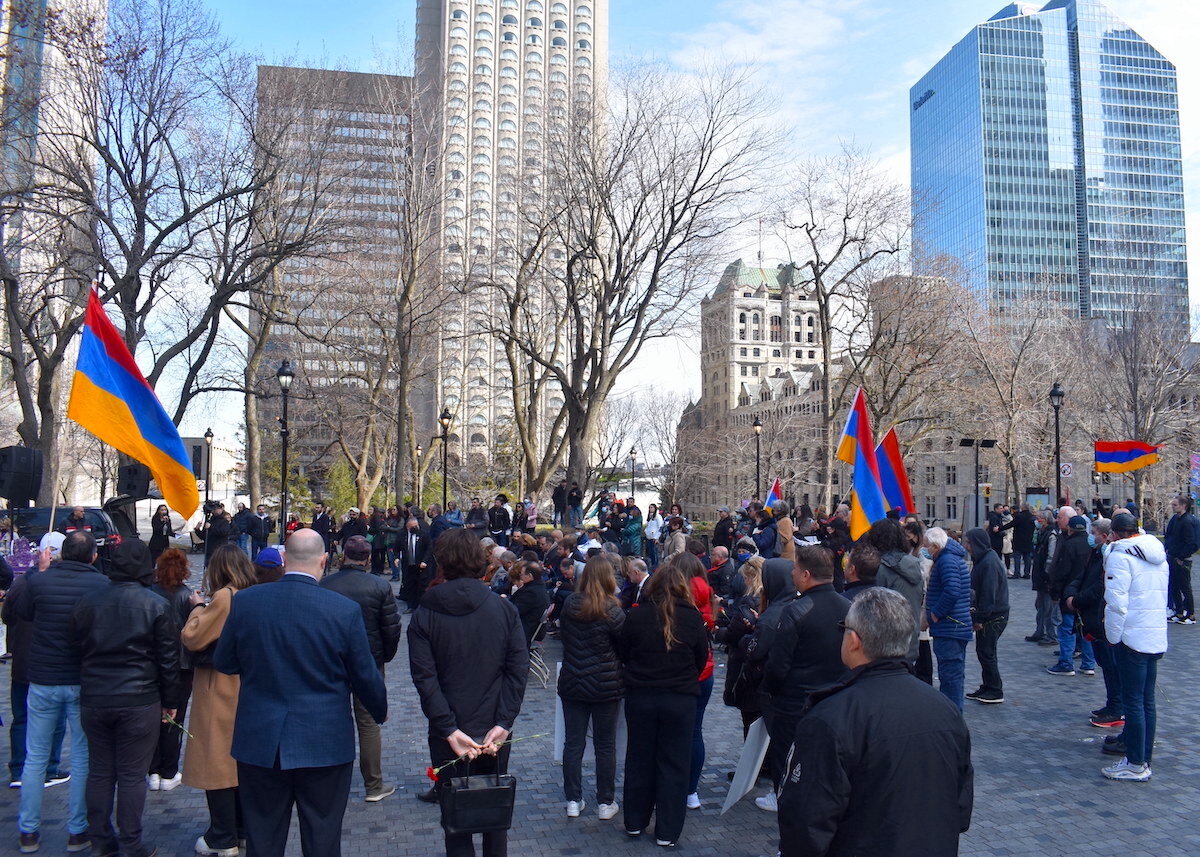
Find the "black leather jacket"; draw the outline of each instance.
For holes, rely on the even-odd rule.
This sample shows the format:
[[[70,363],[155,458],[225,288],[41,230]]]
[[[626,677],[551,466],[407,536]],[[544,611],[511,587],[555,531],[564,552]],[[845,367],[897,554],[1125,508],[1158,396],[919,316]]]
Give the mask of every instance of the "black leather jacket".
[[[183,585],[174,590],[167,590],[160,583],[156,583],[150,588],[153,592],[166,600],[169,604],[178,628],[182,629],[186,624],[192,611],[195,607],[191,600],[193,592],[188,586]],[[180,654],[180,670],[189,670],[193,668],[192,653],[181,645]]]
[[[360,605],[372,654],[377,665],[381,667],[395,658],[401,634],[401,619],[390,584],[385,580],[368,572],[364,566],[349,566],[322,578],[319,585],[342,595]]]
[[[144,579],[133,579],[114,566],[110,585],[81,597],[70,618],[68,633],[72,643],[81,652],[80,701],[83,706],[99,708],[122,708],[159,704],[164,708],[177,708],[180,701],[179,663],[180,631],[173,608],[166,600],[149,589],[152,572],[148,568]]]

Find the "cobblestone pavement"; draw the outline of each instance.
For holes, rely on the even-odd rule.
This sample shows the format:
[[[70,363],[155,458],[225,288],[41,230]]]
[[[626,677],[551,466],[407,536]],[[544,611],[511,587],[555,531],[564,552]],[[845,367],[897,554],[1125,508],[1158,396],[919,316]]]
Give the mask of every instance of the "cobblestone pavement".
[[[1098,772],[1110,759],[1098,750],[1105,732],[1088,725],[1087,713],[1104,702],[1101,677],[1055,677],[1044,672],[1052,650],[1022,641],[1033,627],[1033,599],[1024,580],[1012,582],[1013,619],[999,645],[1008,702],[997,706],[968,705],[966,715],[973,735],[976,782],[974,821],[960,848],[963,856],[1165,857],[1200,853],[1196,823],[1200,794],[1195,737],[1200,700],[1194,680],[1200,648],[1200,626],[1170,628],[1170,649],[1160,666],[1158,740],[1151,783],[1108,783]],[[384,774],[403,789],[381,803],[367,804],[357,771],[345,820],[343,843],[346,855],[426,857],[443,853],[437,808],[414,799],[426,786],[425,722],[408,675],[404,644],[387,676],[391,709],[384,731]],[[560,769],[553,761],[552,736],[525,741],[514,747],[512,769],[520,784],[510,848],[512,855],[642,855],[654,851],[653,841],[626,839],[618,818],[604,823],[597,820],[590,763],[585,763],[585,811],[578,820],[565,818]],[[699,791],[704,806],[690,813],[679,849],[683,854],[740,857],[775,853],[775,820],[745,799],[723,817],[718,814],[726,791],[725,773],[734,767],[740,746],[738,713],[720,704],[723,663],[718,663],[717,688],[706,717],[707,762]],[[186,857],[206,825],[203,793],[182,787],[170,792],[149,793],[145,818],[146,840],[158,844],[162,857]],[[519,735],[553,732],[554,692],[531,683],[517,728]],[[44,805],[42,853],[65,853],[65,787],[49,789]],[[16,854],[18,791],[0,791],[0,854]],[[968,654],[967,686],[978,680],[978,664]],[[301,854],[294,824],[287,855]],[[554,663],[559,644],[547,643],[547,661]],[[2,709],[6,723],[7,694]]]

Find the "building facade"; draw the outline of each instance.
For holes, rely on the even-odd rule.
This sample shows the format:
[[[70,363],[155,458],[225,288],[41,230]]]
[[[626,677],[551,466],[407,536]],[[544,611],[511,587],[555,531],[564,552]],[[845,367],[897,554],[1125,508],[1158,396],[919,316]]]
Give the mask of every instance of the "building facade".
[[[416,95],[422,131],[436,138],[426,149],[437,153],[435,168],[444,197],[437,216],[442,243],[438,250],[442,300],[436,341],[429,344],[436,357],[433,412],[446,406],[454,417],[449,453],[458,461],[487,460],[512,446],[512,385],[528,382],[512,365],[489,327],[498,314],[496,283],[508,283],[518,277],[524,250],[536,240],[537,212],[547,194],[549,148],[566,137],[593,129],[599,117],[607,72],[608,0],[417,0]],[[531,305],[536,305],[538,288],[552,288],[555,277],[565,274],[565,253],[551,249],[544,282],[531,288]],[[544,414],[556,414],[563,406],[562,396],[551,382],[543,399]]]
[[[1060,304],[1074,314],[1117,322],[1125,308],[1154,305],[1169,319],[1186,326],[1188,301],[1181,144],[1176,70],[1172,63],[1096,0],[1053,0],[1040,8],[1028,3],[1012,3],[975,28],[910,89],[911,165],[915,245],[925,259],[947,256],[957,259],[971,287],[986,296],[993,311],[1001,312],[1034,296]]]

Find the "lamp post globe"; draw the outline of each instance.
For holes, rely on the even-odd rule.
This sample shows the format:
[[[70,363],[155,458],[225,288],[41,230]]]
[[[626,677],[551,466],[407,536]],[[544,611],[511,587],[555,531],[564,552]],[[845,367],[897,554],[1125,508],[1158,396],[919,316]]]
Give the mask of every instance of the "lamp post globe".
[[[444,407],[439,417],[439,422],[442,427],[442,475],[443,482],[442,501],[442,509],[444,514],[446,508],[448,496],[448,450],[449,430],[453,417],[448,407]]]

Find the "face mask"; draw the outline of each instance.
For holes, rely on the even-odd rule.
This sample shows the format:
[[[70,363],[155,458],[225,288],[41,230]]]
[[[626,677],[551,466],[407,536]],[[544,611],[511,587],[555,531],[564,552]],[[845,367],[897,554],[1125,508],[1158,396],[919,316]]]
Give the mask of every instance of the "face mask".
[[[1095,538],[1090,532],[1087,537],[1087,542],[1090,547],[1095,548],[1097,545]]]
[[[741,562],[745,562],[750,558],[751,554],[739,552],[737,555],[737,559]]]
[[[932,560],[932,556],[928,549],[923,546],[920,550],[920,556],[924,559],[928,560]]]

